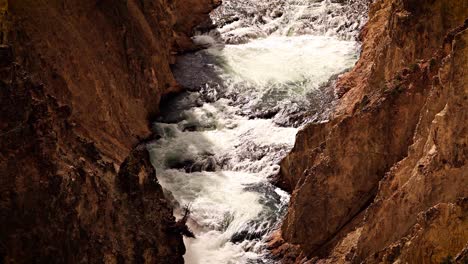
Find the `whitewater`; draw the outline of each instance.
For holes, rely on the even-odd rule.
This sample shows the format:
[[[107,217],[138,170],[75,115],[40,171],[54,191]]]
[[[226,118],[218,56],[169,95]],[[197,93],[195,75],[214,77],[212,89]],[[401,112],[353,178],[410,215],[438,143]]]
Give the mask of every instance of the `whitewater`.
[[[367,0],[321,1],[292,0],[282,1],[229,0],[211,14],[214,25],[210,30],[201,29],[194,38],[195,43],[203,47],[200,51],[180,56],[173,70],[175,76],[186,91],[167,100],[161,107],[161,115],[153,125],[154,132],[160,138],[148,145],[152,161],[157,171],[158,180],[165,190],[165,195],[174,205],[176,218],[182,217],[184,207],[189,207],[191,212],[187,224],[197,238],[184,238],[187,251],[184,257],[186,263],[201,264],[276,263],[266,248],[268,238],[279,226],[287,210],[290,195],[270,183],[280,171],[279,163],[293,146],[297,132],[305,124],[311,122],[326,122],[334,103],[333,82],[337,76],[353,66],[358,58],[360,46],[357,37],[359,30],[366,21]]]

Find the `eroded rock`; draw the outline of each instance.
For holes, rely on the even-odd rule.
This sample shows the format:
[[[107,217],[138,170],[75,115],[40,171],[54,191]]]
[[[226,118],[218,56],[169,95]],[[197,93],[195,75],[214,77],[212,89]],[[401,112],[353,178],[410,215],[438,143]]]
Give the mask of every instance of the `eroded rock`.
[[[371,5],[369,22],[362,31],[363,49],[360,59],[355,68],[337,81],[339,99],[330,121],[323,124],[309,124],[298,134],[295,148],[282,162],[279,185],[292,192],[290,208],[282,227],[282,242],[273,246],[285,263],[303,263],[307,261],[327,263],[367,262],[371,263],[388,262],[398,259],[402,262],[440,262],[443,256],[456,255],[461,252],[468,239],[466,232],[454,232],[452,238],[461,243],[446,246],[444,233],[452,228],[447,222],[439,221],[437,231],[432,232],[421,231],[419,244],[390,249],[391,245],[404,238],[418,220],[417,215],[440,203],[456,203],[457,199],[467,196],[466,106],[467,90],[466,84],[467,46],[466,19],[468,15],[464,1],[436,1],[415,5],[414,1],[380,0]],[[433,259],[423,251],[432,247],[439,249]],[[464,226],[467,219],[462,217],[459,224]],[[454,212],[449,218],[461,214]],[[407,252],[401,255],[397,251]]]

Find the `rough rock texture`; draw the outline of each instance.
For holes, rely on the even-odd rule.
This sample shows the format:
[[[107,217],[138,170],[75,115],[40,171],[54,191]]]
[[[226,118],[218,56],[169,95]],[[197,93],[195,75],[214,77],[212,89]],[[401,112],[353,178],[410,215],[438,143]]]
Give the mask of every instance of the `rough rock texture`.
[[[7,33],[9,42],[14,48],[17,62],[26,66],[35,77],[45,84],[48,93],[73,109],[72,119],[79,124],[78,131],[97,143],[98,148],[108,156],[122,159],[128,153],[128,149],[139,141],[139,137],[148,133],[147,117],[156,114],[161,96],[179,89],[172,75],[169,64],[173,60],[174,52],[181,49],[178,42],[186,43],[191,28],[208,17],[207,13],[215,6],[210,0],[173,1],[159,0],[129,1],[85,0],[50,1],[44,0],[10,1],[8,15],[12,24]],[[178,6],[195,6],[198,13],[186,9],[178,10]],[[186,19],[189,13],[192,19]]]
[[[468,202],[466,199],[458,201],[454,204],[440,203],[417,216],[417,222],[411,228],[408,234],[396,242],[388,246],[377,254],[368,258],[365,262],[376,262],[393,263],[397,261],[412,263],[440,263],[444,261],[453,261],[457,260],[460,264],[468,261],[467,254],[459,251],[468,245],[466,245],[466,238],[468,235]]]
[[[468,243],[466,200],[468,193],[467,141],[468,81],[468,2],[461,0],[446,1],[378,0],[372,4],[369,22],[362,31],[363,51],[355,68],[340,79],[337,86],[341,98],[333,118],[329,123],[309,125],[298,134],[295,147],[282,163],[279,185],[292,192],[290,207],[280,233],[271,242],[272,251],[286,263],[299,263],[307,261],[325,263],[367,262],[372,263],[399,261],[403,263],[438,263],[462,252]]]
[[[160,0],[124,1],[90,0],[51,1],[47,0],[0,0],[0,263],[182,263],[185,250],[181,235],[173,230],[174,221],[172,210],[165,199],[144,145],[138,145],[139,141],[149,136],[148,118],[157,113],[159,101],[163,95],[178,89],[169,67],[175,53],[191,47],[189,36],[193,27],[207,18],[207,13],[219,3],[209,0],[172,1]],[[186,6],[197,6],[193,10]]]

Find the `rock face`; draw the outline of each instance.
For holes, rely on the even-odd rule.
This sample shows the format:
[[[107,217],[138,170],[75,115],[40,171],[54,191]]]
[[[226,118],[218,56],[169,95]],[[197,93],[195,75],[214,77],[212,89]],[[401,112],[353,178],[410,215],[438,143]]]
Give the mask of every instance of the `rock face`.
[[[148,119],[157,113],[161,96],[179,89],[169,67],[175,53],[194,48],[189,39],[192,27],[208,18],[207,14],[219,3],[211,0],[167,1],[163,0],[123,1],[92,0],[40,1],[18,0],[12,1],[0,0],[0,242],[0,263],[183,263],[184,246],[181,235],[173,230],[174,220],[172,210],[164,196],[144,145],[138,145],[139,141],[149,136]]]
[[[467,140],[468,82],[468,2],[461,0],[448,1],[378,0],[372,4],[369,21],[362,32],[363,50],[359,61],[353,70],[341,77],[336,86],[341,97],[334,115],[329,123],[308,125],[298,134],[295,148],[282,162],[279,185],[292,192],[290,207],[280,233],[276,235],[271,244],[274,253],[286,263],[318,262],[323,263],[345,263],[350,262],[383,263],[438,263],[459,255],[457,261],[465,258],[468,239],[466,198],[468,194]]]

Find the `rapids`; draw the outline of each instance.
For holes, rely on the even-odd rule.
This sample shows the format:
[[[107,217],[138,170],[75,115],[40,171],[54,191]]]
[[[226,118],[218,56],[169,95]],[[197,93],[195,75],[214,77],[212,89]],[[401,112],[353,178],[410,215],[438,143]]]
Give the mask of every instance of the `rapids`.
[[[289,0],[285,1],[226,0],[221,7],[213,12],[214,30],[201,29],[194,41],[207,49],[179,57],[173,70],[178,82],[188,90],[168,100],[161,107],[161,116],[153,125],[154,132],[161,138],[148,145],[152,160],[167,197],[174,203],[176,217],[181,217],[183,207],[188,206],[191,211],[188,225],[197,238],[184,238],[187,249],[185,260],[188,264],[258,263],[275,263],[265,248],[268,237],[278,226],[287,209],[289,195],[271,184],[270,180],[279,172],[279,162],[294,145],[295,135],[302,125],[308,122],[324,122],[333,104],[333,81],[336,76],[353,66],[359,55],[359,44],[356,40],[357,32],[365,21],[366,0],[328,1]]]

